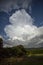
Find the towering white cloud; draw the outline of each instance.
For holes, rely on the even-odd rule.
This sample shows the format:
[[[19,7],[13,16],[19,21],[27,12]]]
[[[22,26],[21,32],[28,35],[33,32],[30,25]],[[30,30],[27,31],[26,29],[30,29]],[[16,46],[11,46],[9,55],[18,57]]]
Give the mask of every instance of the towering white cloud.
[[[30,37],[35,34],[35,33],[37,29],[37,27],[33,25],[33,19],[32,18],[29,14],[28,15],[24,9],[23,10],[19,10],[14,13],[9,19],[9,20],[11,24],[11,25],[6,26],[5,31],[8,31],[6,32],[9,37],[12,38],[16,36],[18,37],[22,37],[28,35]],[[38,32],[37,31],[37,33],[38,33]]]
[[[4,30],[5,30],[6,33],[10,40],[13,40],[11,41],[16,42],[11,45],[15,45],[19,44],[28,45],[29,42],[29,45],[32,45],[34,46],[33,43],[35,44],[41,40],[41,38],[39,41],[40,35],[43,35],[42,31],[43,33],[43,27],[36,28],[38,27],[34,25],[33,26],[34,21],[32,17],[23,9],[21,10],[16,11],[13,15],[12,13],[12,15],[9,19],[9,20],[11,24],[6,26]],[[42,37],[42,39],[43,39],[43,38]],[[31,43],[31,41],[32,41],[32,42]],[[32,46],[30,46],[30,47],[31,47]]]

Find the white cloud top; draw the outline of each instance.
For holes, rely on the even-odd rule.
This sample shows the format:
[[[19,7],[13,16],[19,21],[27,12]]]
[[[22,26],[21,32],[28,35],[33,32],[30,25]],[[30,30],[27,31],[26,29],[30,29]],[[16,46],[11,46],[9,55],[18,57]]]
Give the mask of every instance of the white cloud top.
[[[12,14],[12,16],[9,18],[9,20],[11,24],[6,26],[5,29],[4,29],[7,35],[10,38],[10,40],[15,41],[15,43],[12,44],[12,46],[16,43],[16,44],[23,44],[26,45],[27,44],[30,43],[31,39],[34,39],[37,36],[43,35],[42,31],[43,32],[43,27],[39,27],[39,28],[36,26],[32,24],[34,23],[34,21],[33,18],[23,8],[22,10],[19,10],[14,13],[14,14]],[[20,43],[19,42],[17,42],[17,40],[22,41]],[[31,45],[32,45],[33,41],[31,42]],[[36,40],[34,40],[36,42]],[[15,40],[16,40],[16,41]],[[22,42],[22,43],[21,43]]]

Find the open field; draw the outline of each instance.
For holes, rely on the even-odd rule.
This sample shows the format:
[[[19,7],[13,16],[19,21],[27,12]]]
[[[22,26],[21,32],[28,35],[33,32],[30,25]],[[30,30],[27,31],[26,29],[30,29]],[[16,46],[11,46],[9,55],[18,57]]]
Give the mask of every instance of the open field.
[[[26,55],[27,56],[18,57],[14,57],[2,58],[0,60],[0,65],[43,65],[43,49],[28,49]]]
[[[0,65],[43,65],[43,56],[30,56],[32,57],[28,57],[22,58],[24,57],[16,58],[13,57],[9,58],[4,58],[0,61]]]

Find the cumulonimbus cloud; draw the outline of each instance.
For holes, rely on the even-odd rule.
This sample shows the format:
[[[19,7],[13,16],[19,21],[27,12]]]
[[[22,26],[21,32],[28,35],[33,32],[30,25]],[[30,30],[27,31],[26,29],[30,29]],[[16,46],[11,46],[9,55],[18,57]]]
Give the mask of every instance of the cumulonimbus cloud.
[[[14,41],[16,42],[11,45],[15,45],[13,44],[17,45],[18,44],[28,45],[28,43],[32,43],[29,45],[33,45],[31,44],[35,43],[36,45],[37,41],[37,40],[34,40],[35,37],[35,39],[38,37],[38,39],[39,42],[39,39],[40,38],[37,36],[43,35],[42,31],[43,33],[43,27],[39,27],[39,29],[37,26],[33,25],[34,21],[32,17],[23,9],[21,10],[19,10],[14,13],[14,14],[11,15],[13,16],[10,16],[9,20],[11,24],[6,26],[4,30],[5,30],[6,33],[10,40]],[[31,42],[32,39],[33,41]],[[34,41],[35,41],[36,42],[32,42]],[[31,47],[33,46],[29,46]],[[15,43],[16,43],[17,44],[15,44]]]

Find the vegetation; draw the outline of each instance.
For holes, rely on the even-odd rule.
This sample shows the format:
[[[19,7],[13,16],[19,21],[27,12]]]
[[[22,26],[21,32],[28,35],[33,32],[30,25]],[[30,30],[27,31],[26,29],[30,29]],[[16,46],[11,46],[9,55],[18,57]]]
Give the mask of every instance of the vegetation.
[[[20,56],[18,57],[23,56],[27,55],[26,54],[26,51],[24,47],[21,45],[18,46],[10,48],[5,48],[1,49],[1,55],[0,56],[3,57],[7,57],[16,56]]]
[[[43,65],[43,48],[32,48],[34,49],[25,48],[21,45],[16,46],[7,48],[3,48],[3,41],[0,37],[0,45],[1,43],[0,48],[0,65]]]
[[[4,47],[3,46],[3,40],[4,39],[0,38],[0,48]]]

